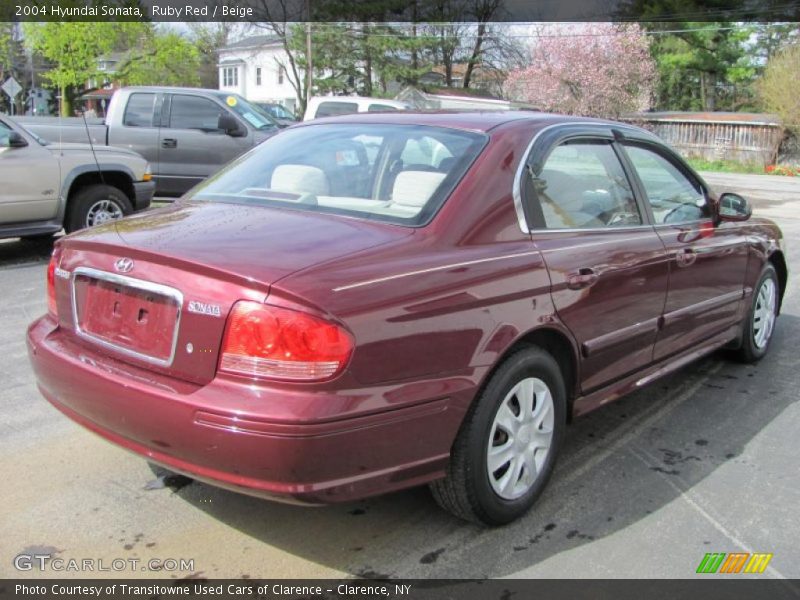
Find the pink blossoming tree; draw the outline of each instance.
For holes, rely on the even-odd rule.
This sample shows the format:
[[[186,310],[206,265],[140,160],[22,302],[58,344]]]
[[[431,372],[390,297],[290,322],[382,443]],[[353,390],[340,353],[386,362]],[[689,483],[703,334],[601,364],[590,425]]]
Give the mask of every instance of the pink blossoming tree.
[[[540,32],[532,47],[529,66],[511,71],[505,83],[506,94],[512,99],[532,104],[541,110],[577,115],[614,118],[624,113],[645,110],[649,107],[657,76],[656,65],[649,52],[649,40],[638,25],[618,25],[606,23],[588,25],[552,26]]]

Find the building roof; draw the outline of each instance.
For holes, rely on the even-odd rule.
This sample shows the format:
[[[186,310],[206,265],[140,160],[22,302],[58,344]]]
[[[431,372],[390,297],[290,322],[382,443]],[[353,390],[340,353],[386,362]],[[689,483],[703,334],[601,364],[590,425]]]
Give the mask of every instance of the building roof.
[[[281,43],[280,37],[273,35],[257,35],[255,36],[250,36],[229,44],[223,47],[218,51],[222,52],[232,50],[238,50],[258,48],[266,46],[273,46]]]

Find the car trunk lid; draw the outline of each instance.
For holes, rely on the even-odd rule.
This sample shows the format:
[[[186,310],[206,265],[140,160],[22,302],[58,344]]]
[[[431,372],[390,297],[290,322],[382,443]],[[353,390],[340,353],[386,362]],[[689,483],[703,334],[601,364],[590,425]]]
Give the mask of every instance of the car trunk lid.
[[[209,382],[215,375],[227,315],[237,300],[265,301],[272,283],[295,271],[412,234],[412,230],[329,216],[235,205],[206,204],[172,207],[66,237],[56,275],[56,292],[60,324],[89,347],[100,349],[114,358],[197,383]]]

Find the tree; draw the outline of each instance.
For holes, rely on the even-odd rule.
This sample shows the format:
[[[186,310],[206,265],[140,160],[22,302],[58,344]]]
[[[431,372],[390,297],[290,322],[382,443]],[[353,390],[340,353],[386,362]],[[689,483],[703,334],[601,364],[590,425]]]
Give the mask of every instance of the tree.
[[[119,29],[119,35],[124,36],[136,35],[136,42],[126,44],[127,50],[114,75],[115,80],[124,85],[163,85],[196,86],[200,84],[201,57],[197,46],[174,31],[157,27],[149,23],[132,23],[134,30]]]
[[[98,74],[97,58],[111,51],[115,40],[115,23],[103,22],[49,22],[45,23],[25,23],[23,29],[26,45],[55,66],[44,73],[43,77],[58,89],[61,99],[61,116],[70,116],[75,87],[83,89],[87,81]]]
[[[198,73],[201,87],[214,88],[218,87],[218,70],[217,63],[219,50],[231,42],[231,39],[239,28],[237,23],[226,21],[220,22],[196,22],[188,24],[192,36],[192,40],[199,52],[200,64]]]
[[[765,107],[779,116],[785,126],[796,134],[800,132],[800,81],[797,76],[800,71],[800,43],[795,43],[774,54],[767,64],[764,74],[758,84],[758,90]]]
[[[533,104],[543,110],[584,116],[617,117],[626,112],[645,110],[649,106],[656,76],[656,68],[649,52],[649,41],[638,25],[614,25],[605,23],[585,26],[542,30],[532,49],[529,67],[512,70],[506,81],[506,92],[511,98]]]

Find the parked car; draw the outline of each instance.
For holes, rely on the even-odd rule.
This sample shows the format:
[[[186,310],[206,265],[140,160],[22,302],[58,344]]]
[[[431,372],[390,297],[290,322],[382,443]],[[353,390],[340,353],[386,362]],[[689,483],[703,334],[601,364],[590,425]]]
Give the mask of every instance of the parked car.
[[[294,124],[299,121],[298,117],[281,104],[276,103],[254,102],[254,104],[260,108],[274,119],[279,127],[287,127]]]
[[[18,124],[10,117],[0,114],[0,238],[49,236],[64,228],[68,232],[100,224],[148,207],[155,189],[148,162],[136,153],[125,149],[110,147],[92,148],[85,144],[50,144]]]
[[[127,87],[116,91],[111,100],[105,120],[96,119],[45,117],[26,117],[19,119],[28,129],[45,139],[55,142],[91,142],[95,144],[125,147],[141,154],[151,163],[157,194],[161,196],[176,196],[184,193],[227,163],[277,132],[279,126],[273,118],[240,96],[221,91],[192,88],[152,87]]]
[[[430,482],[437,502],[460,517],[488,524],[508,523],[530,508],[550,477],[568,422],[722,347],[732,348],[746,362],[766,355],[788,278],[781,230],[768,219],[752,217],[749,202],[732,192],[717,196],[688,165],[651,133],[628,125],[533,112],[443,114],[390,113],[348,116],[299,124],[270,139],[169,207],[69,236],[57,243],[48,272],[48,313],[30,325],[27,344],[41,392],[54,406],[92,431],[167,468],[227,488],[264,497],[318,504],[348,501]]]
[[[365,112],[392,112],[411,109],[410,105],[403,102],[385,99],[356,96],[319,96],[309,98],[303,120],[307,121],[317,118]]]

